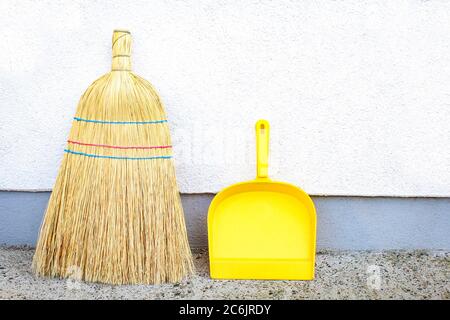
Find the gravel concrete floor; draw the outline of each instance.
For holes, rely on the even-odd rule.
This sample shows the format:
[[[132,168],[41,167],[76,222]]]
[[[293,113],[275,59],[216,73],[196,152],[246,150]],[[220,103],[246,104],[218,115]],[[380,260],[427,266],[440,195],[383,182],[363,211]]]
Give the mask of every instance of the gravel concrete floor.
[[[195,276],[179,284],[151,286],[115,286],[81,283],[68,280],[36,278],[30,270],[33,248],[0,247],[0,299],[446,299],[450,299],[450,252],[436,251],[335,252],[323,252],[317,254],[316,265],[316,279],[312,281],[214,281],[209,278],[207,252],[199,251],[194,254],[197,272]]]

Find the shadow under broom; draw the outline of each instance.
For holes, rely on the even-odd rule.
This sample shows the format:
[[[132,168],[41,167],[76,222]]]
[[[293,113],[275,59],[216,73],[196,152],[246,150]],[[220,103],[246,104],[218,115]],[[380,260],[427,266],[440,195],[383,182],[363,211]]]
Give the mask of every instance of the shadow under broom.
[[[68,277],[76,271],[82,280],[115,284],[154,284],[168,282],[176,282],[193,273],[192,257],[187,238],[183,211],[180,200],[172,157],[171,139],[164,109],[159,97],[150,83],[131,72],[130,54],[131,50],[131,36],[129,32],[116,30],[113,34],[113,54],[112,71],[95,81],[82,96],[80,100],[58,176],[50,198],[41,229],[33,262],[33,267],[36,273],[43,276]]]

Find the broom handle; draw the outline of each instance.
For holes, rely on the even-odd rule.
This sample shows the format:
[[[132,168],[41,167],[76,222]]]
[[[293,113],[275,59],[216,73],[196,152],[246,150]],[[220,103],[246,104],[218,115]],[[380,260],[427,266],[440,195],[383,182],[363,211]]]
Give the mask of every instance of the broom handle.
[[[125,30],[114,30],[112,40],[112,71],[131,71],[131,43],[132,41],[130,32]]]
[[[269,143],[269,133],[270,129],[269,122],[265,120],[258,120],[255,127],[256,131],[256,142],[257,164],[257,179],[268,179],[268,165]]]

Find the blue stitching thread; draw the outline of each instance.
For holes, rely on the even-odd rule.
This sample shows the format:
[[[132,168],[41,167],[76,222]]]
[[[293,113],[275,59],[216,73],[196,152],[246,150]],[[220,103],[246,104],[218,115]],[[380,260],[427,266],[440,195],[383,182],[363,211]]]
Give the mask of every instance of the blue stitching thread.
[[[159,120],[149,121],[137,122],[117,121],[111,121],[95,120],[85,119],[77,117],[72,118],[77,121],[87,122],[105,124],[153,124],[164,123],[169,122],[166,120]]]
[[[111,156],[99,155],[73,151],[68,149],[64,149],[65,152],[77,155],[80,155],[95,158],[106,158],[111,159],[130,160],[144,160],[163,159],[169,159],[173,157],[171,156],[163,156],[143,157],[129,157]]]

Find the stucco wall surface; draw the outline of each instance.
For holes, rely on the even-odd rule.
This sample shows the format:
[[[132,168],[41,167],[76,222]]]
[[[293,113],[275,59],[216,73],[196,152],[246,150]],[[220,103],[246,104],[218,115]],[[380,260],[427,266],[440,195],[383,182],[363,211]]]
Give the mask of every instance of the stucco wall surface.
[[[21,1],[0,1],[0,189],[31,190],[49,190],[53,185],[78,99],[91,82],[110,69],[112,29],[128,28],[134,36],[133,61],[135,72],[152,82],[165,102],[173,136],[175,157],[181,191],[187,193],[216,192],[230,183],[254,178],[254,122],[259,118],[266,118],[272,123],[270,175],[275,179],[289,181],[316,195],[450,196],[450,1],[357,1],[121,1]]]

